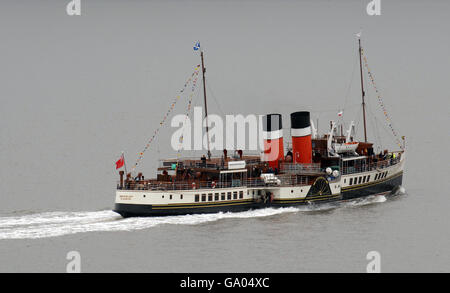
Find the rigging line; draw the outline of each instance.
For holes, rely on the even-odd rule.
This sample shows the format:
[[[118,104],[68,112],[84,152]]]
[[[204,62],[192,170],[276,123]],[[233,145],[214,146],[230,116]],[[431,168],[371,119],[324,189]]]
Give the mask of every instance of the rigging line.
[[[382,139],[380,135],[379,127],[378,123],[379,125],[380,123],[381,127],[383,126],[378,120],[375,114],[373,113],[372,108],[371,100],[369,97],[368,101],[369,105],[369,108],[368,106],[371,115],[375,122],[374,121],[375,133],[377,140],[378,138],[378,143],[381,148],[383,148],[383,144],[384,144]]]
[[[395,137],[392,132],[388,131],[388,130],[384,124],[380,122],[378,123],[382,130],[389,136],[394,138],[395,140]]]
[[[368,109],[368,116],[370,120],[370,125],[372,129],[373,133],[373,134],[375,137],[375,141],[378,145],[382,145],[380,137],[378,131],[377,127],[377,123],[376,118],[372,111],[370,101],[370,95],[367,91],[366,95],[367,99],[366,100],[368,105],[367,105],[366,109]]]
[[[355,55],[354,62],[351,77],[347,91],[344,101],[344,105],[343,109],[346,109],[347,104],[350,93],[352,86],[354,78],[354,74],[356,70],[358,58],[357,59],[358,54],[356,52]]]
[[[195,90],[198,88],[196,87],[198,80],[198,73],[193,80],[191,88],[191,92],[188,97],[186,114],[185,115],[185,122],[183,126],[184,128],[186,124],[186,122],[189,118],[192,106],[192,101],[194,96]],[[181,155],[182,146],[184,143],[184,132],[181,136],[179,143],[179,147],[177,151],[177,163],[178,165],[180,155]],[[188,134],[191,135],[191,134],[192,133]]]
[[[212,90],[210,85],[210,81],[209,80],[206,84],[208,89],[211,94],[211,95],[217,106],[219,111],[224,118],[225,116],[225,115],[221,108],[219,103],[218,102],[218,101],[215,96],[214,92]]]
[[[384,145],[382,138],[381,140],[381,136],[379,134],[378,123],[379,123],[376,117],[372,114],[373,116],[373,120],[374,118],[375,122],[374,126],[376,130],[376,137],[377,137],[379,142],[378,143],[380,148],[383,148],[383,143]]]
[[[388,131],[384,124],[378,121],[375,114],[372,111],[370,107],[369,108],[370,113],[375,120],[375,126],[377,130],[376,136],[377,134],[380,145],[381,149],[383,148],[383,145],[381,137],[379,135],[379,131],[380,133],[378,126],[380,126],[383,131],[389,136],[394,138],[395,140],[395,137],[392,132]],[[367,100],[370,101],[370,99]]]
[[[194,103],[199,101],[199,97],[201,93],[202,92],[200,88],[197,91],[197,93],[194,98],[192,103],[193,105],[197,105],[199,104]],[[196,151],[195,148],[192,148],[190,153],[192,157],[193,156],[194,156]],[[203,133],[202,135],[202,141],[203,139]],[[203,145],[203,140],[202,142],[202,147]],[[193,111],[193,108],[190,110]],[[200,151],[203,153],[203,150]]]
[[[359,128],[360,120],[359,118],[362,114],[362,107],[360,107],[355,116],[355,119],[352,121],[355,121],[355,135],[356,137],[356,133]]]
[[[201,92],[200,88],[197,87],[196,90],[196,95],[194,95],[192,100],[191,103],[191,107],[190,112],[189,112],[185,115],[191,115],[193,113],[195,106],[198,106],[198,97],[199,97]],[[192,156],[193,157],[195,153],[195,148],[192,148],[190,151],[190,156]],[[191,125],[192,127],[192,122]],[[191,134],[192,136],[192,133]],[[203,140],[203,137],[202,138]],[[202,151],[203,153],[203,150]]]

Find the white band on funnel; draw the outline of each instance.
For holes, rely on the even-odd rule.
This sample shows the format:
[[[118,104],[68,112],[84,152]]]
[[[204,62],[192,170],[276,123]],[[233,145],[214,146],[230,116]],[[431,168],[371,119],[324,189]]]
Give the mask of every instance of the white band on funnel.
[[[282,129],[267,132],[269,131],[264,131],[262,132],[262,136],[264,140],[271,139],[278,139],[283,137],[283,133]]]
[[[309,125],[308,127],[296,129],[291,129],[291,136],[294,137],[301,137],[311,135],[311,128]]]

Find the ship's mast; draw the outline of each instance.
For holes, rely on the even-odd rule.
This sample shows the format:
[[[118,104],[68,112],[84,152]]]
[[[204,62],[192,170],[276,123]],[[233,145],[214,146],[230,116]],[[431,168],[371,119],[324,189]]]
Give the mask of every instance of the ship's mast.
[[[362,64],[362,55],[361,38],[360,33],[356,36],[358,36],[359,50],[360,70],[361,85],[362,97],[362,107],[363,113],[364,133],[364,141],[367,142],[366,122],[365,103],[365,94],[363,81]]]
[[[206,88],[206,84],[205,75],[206,69],[204,65],[204,59],[203,50],[201,50],[201,54],[202,69],[203,85],[204,99],[205,117],[206,127],[207,143],[208,153],[207,151],[208,160],[212,159],[211,158],[210,146],[209,137],[208,117],[207,107]]]

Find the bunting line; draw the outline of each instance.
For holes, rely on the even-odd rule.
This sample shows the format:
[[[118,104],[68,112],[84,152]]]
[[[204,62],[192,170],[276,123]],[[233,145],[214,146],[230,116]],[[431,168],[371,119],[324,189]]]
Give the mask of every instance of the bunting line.
[[[193,97],[196,87],[199,75],[197,70],[197,73],[195,77],[192,82],[191,92],[189,95],[186,113],[185,117],[185,121],[184,125],[186,125],[186,121],[188,120],[192,105],[192,101]],[[180,138],[179,149],[178,147],[177,156],[177,168],[178,166],[178,162],[181,155],[181,145],[183,144],[184,136],[184,132],[183,132]]]
[[[138,153],[138,157],[131,171],[132,172],[134,171],[142,159],[144,154],[149,148],[162,127],[165,123],[175,107],[177,103],[181,98],[188,86],[192,83],[192,92],[190,96],[189,110],[192,99],[191,95],[193,95],[193,90],[194,92],[197,82],[198,76],[200,69],[200,65],[198,65],[194,68],[194,72],[191,75],[186,81],[182,89],[181,89],[173,100],[168,109],[164,115],[158,126],[155,130],[152,136],[148,139],[147,143],[141,152]]]
[[[388,113],[384,104],[380,93],[376,85],[374,78],[370,69],[368,65],[368,62],[363,49],[361,49],[361,53],[363,56],[364,64],[369,76],[372,86],[374,89],[377,95],[378,102],[382,110],[388,125],[395,138],[396,142],[397,143],[401,150],[403,150],[403,147],[399,138],[392,124],[392,121]]]

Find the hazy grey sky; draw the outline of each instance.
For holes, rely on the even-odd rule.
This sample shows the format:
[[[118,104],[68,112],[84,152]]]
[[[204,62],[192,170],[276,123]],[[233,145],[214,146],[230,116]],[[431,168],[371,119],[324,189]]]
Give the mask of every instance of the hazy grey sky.
[[[363,30],[363,45],[376,80],[394,124],[400,135],[406,135],[411,151],[407,169],[421,163],[419,156],[448,149],[449,95],[448,89],[450,6],[449,1],[382,1],[381,16],[368,16],[365,9],[368,1],[120,1],[82,0],[82,16],[68,16],[65,11],[68,0],[26,1],[3,1],[0,5],[0,120],[2,125],[0,134],[2,197],[0,212],[25,209],[78,209],[109,207],[113,200],[116,175],[113,163],[122,150],[126,151],[127,163],[132,164],[159,122],[174,96],[200,59],[191,48],[196,40],[200,40],[205,50],[208,83],[210,88],[209,111],[216,114],[283,113],[285,126],[289,126],[288,113],[300,110],[310,110],[314,119],[320,118],[321,132],[345,103],[347,120],[357,118],[360,100],[358,74],[356,32]],[[152,177],[159,156],[173,156],[169,140],[172,130],[166,128],[144,158],[142,169]],[[369,108],[380,122],[383,118],[373,91],[367,83]],[[387,132],[378,129],[384,146],[393,146]],[[426,163],[431,168],[442,163],[436,156]],[[184,113],[185,104],[181,103],[174,113]],[[373,127],[369,126],[369,139],[375,139]],[[201,105],[201,98],[194,102]]]

